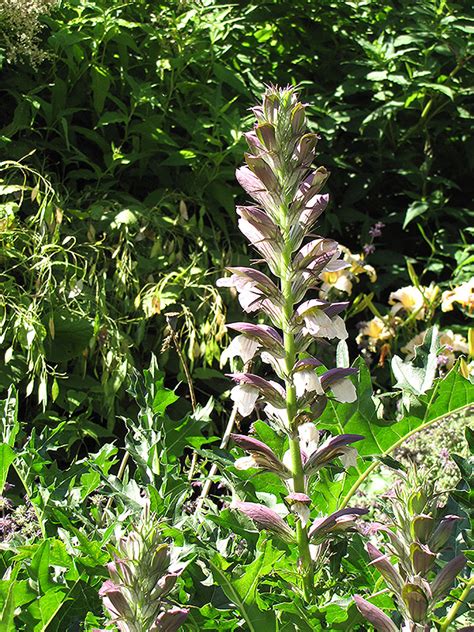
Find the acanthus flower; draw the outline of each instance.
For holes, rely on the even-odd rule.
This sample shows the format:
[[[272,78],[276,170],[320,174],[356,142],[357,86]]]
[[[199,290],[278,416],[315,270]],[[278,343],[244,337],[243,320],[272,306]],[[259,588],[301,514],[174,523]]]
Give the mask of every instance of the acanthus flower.
[[[331,339],[336,338],[343,340],[347,339],[348,335],[344,322],[334,307],[336,305],[340,306],[340,312],[347,306],[347,303],[331,304],[318,299],[311,299],[301,304],[296,311],[297,323],[302,323],[302,334],[320,338],[327,338]]]
[[[287,479],[291,478],[291,471],[283,464],[269,447],[264,443],[252,437],[247,437],[243,435],[233,434],[230,436],[238,446],[248,452],[250,456],[237,459],[234,464],[237,469],[248,469],[252,467],[263,469],[277,474],[283,479]]]
[[[234,287],[238,292],[240,304],[247,313],[259,311],[269,318],[273,326],[238,323],[228,326],[239,334],[223,354],[223,361],[238,355],[247,363],[258,354],[263,362],[268,363],[283,384],[248,373],[234,373],[229,376],[237,383],[230,393],[241,416],[249,416],[257,404],[262,404],[268,424],[287,436],[289,449],[281,460],[269,447],[257,439],[234,434],[235,443],[247,452],[247,456],[238,458],[235,463],[237,470],[252,467],[272,472],[283,480],[289,492],[286,501],[296,517],[296,528],[294,532],[279,515],[267,507],[253,503],[238,502],[233,506],[253,520],[259,529],[266,529],[298,545],[305,593],[310,594],[315,561],[311,556],[309,534],[318,542],[351,528],[364,510],[342,510],[313,524],[309,533],[308,522],[311,511],[308,479],[335,459],[340,459],[345,467],[355,464],[356,452],[351,444],[362,439],[360,435],[328,436],[321,444],[320,434],[313,422],[322,414],[329,398],[348,403],[355,401],[357,394],[350,378],[356,370],[347,368],[324,369],[319,360],[311,356],[311,345],[324,339],[346,340],[347,331],[341,314],[348,304],[320,299],[304,300],[307,291],[319,288],[323,274],[341,273],[353,264],[341,258],[341,249],[335,241],[312,234],[318,219],[327,207],[329,196],[321,191],[329,175],[325,167],[312,167],[318,136],[306,130],[305,105],[299,102],[295,88],[269,87],[265,93],[262,104],[252,109],[257,119],[255,127],[245,135],[249,148],[245,156],[246,165],[237,170],[237,179],[255,204],[237,207],[240,229],[278,279],[277,284],[264,274],[250,268],[229,268],[231,276],[217,282],[222,287]]]
[[[260,309],[269,315],[273,322],[277,324],[281,321],[281,294],[273,282],[263,273],[251,268],[243,268],[228,268],[232,273],[231,277],[225,277],[218,280],[216,284],[220,287],[233,287],[237,290],[239,297],[239,301],[243,309],[249,313],[256,311]]]

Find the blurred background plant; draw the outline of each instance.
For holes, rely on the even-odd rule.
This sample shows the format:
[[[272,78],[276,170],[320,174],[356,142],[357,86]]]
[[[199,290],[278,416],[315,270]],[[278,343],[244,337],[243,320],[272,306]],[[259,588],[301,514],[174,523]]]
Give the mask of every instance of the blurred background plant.
[[[21,60],[26,62],[36,67],[48,57],[41,42],[41,32],[45,25],[40,19],[49,13],[59,4],[59,0],[1,0],[0,5],[0,62],[14,63]]]

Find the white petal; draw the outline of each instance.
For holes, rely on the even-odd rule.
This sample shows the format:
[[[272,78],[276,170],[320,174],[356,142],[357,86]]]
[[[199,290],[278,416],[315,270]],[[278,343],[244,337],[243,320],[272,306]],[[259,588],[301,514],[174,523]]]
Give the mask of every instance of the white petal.
[[[318,336],[322,337],[327,336],[327,332],[333,332],[333,328],[331,319],[321,310],[317,310],[310,312],[303,317],[308,333],[314,336]],[[330,337],[335,337],[331,335]]]
[[[252,456],[248,456],[246,457],[242,457],[238,459],[234,462],[234,467],[239,470],[246,470],[252,468],[257,468],[258,466],[255,460]]]
[[[296,393],[299,398],[306,392],[312,392],[316,391],[320,395],[324,394],[319,378],[314,370],[304,370],[302,371],[297,371],[293,376],[293,381],[296,389]]]
[[[253,358],[257,350],[260,346],[259,343],[248,337],[243,335],[237,335],[232,341],[228,347],[222,352],[220,360],[220,367],[224,366],[230,359],[236,356],[241,357],[244,363],[246,363]]]
[[[289,425],[288,414],[286,408],[277,408],[270,404],[267,404],[263,410],[273,423],[277,426],[284,431],[286,431],[289,429]]]
[[[336,400],[340,402],[344,402],[349,403],[356,401],[357,397],[357,393],[355,387],[349,379],[343,379],[331,385],[331,389]]]
[[[334,329],[336,333],[336,337],[342,340],[348,339],[348,334],[344,320],[338,315],[332,318],[332,322]]]
[[[306,505],[302,503],[296,503],[292,504],[292,510],[299,516],[301,524],[303,528],[307,525],[310,515],[310,508]]]
[[[344,452],[340,457],[341,463],[342,461],[343,466],[346,470],[350,467],[356,467],[357,463],[357,459],[358,453],[356,448],[347,446]]]
[[[292,461],[291,454],[290,450],[287,450],[284,454],[282,460],[283,465],[291,472],[292,470]]]
[[[351,267],[349,263],[341,259],[333,258],[325,267],[323,272],[335,272],[340,270],[349,268]]]
[[[243,418],[250,415],[253,410],[259,394],[258,390],[249,384],[239,384],[232,389],[230,397],[237,405],[238,411]]]
[[[251,286],[243,289],[239,291],[238,299],[243,309],[248,313],[255,311],[259,308],[259,303],[262,298],[260,294],[254,292]]]
[[[285,358],[277,358],[268,352],[262,352],[260,356],[261,360],[265,363],[270,364],[277,375],[282,378],[285,372],[286,368],[286,363]]]
[[[298,431],[299,436],[302,450],[306,453],[307,456],[311,455],[317,448],[319,443],[319,432],[316,427],[314,423],[310,422],[300,425]]]

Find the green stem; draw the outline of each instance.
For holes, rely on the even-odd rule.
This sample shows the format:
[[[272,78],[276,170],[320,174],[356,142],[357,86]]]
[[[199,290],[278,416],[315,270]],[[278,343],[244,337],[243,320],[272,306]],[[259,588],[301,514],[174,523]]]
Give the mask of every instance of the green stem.
[[[289,446],[291,458],[291,468],[293,476],[293,488],[295,493],[307,493],[297,426],[295,420],[297,413],[297,405],[296,390],[291,377],[296,359],[295,339],[292,324],[292,320],[294,309],[294,300],[291,283],[291,249],[287,246],[283,255],[283,268],[281,272],[281,288],[284,299],[284,309],[282,326],[284,340],[286,371],[287,377],[285,378],[286,396],[286,406],[289,424]],[[296,536],[302,569],[304,593],[306,600],[310,599],[314,584],[314,571],[310,553],[307,527],[303,527],[299,519],[296,526]]]
[[[455,619],[457,615],[458,611],[461,606],[468,598],[471,590],[474,586],[474,578],[471,578],[467,583],[463,591],[458,600],[454,604],[446,616],[442,621],[438,632],[446,632],[451,624]]]

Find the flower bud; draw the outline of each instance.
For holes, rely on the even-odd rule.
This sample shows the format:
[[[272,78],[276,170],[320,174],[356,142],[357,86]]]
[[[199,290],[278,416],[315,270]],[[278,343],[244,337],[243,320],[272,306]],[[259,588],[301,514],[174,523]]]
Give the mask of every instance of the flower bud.
[[[292,530],[276,512],[269,508],[256,503],[236,501],[233,505],[233,507],[244,514],[253,521],[259,530],[265,529],[273,533],[282,539],[289,542],[294,541],[295,535]]]
[[[433,601],[435,602],[444,597],[450,587],[467,562],[465,555],[459,555],[446,564],[442,570],[438,574],[433,581],[431,585],[431,589]]]
[[[268,123],[263,123],[256,126],[255,131],[258,138],[267,150],[271,151],[275,149],[276,145],[275,128],[272,124]]]
[[[409,496],[408,503],[408,509],[411,514],[422,514],[427,504],[428,500],[427,494],[425,493],[424,489],[418,489]]]
[[[106,580],[103,584],[99,591],[99,595],[102,599],[105,607],[114,619],[121,618],[129,618],[133,616],[132,611],[121,587],[114,583],[110,580]]]
[[[279,188],[278,180],[269,164],[262,158],[246,153],[245,158],[247,164],[250,169],[270,192],[277,192]]]
[[[291,112],[291,124],[292,130],[295,135],[300,133],[303,129],[305,125],[305,106],[301,103],[297,103]]]
[[[372,564],[379,570],[386,582],[396,594],[401,594],[403,585],[403,580],[398,571],[391,563],[386,555],[385,555],[371,543],[367,543],[366,549]]]
[[[403,586],[402,597],[405,604],[409,612],[411,619],[416,623],[424,623],[425,621],[429,603],[428,599],[422,588],[416,584],[408,583]]]
[[[266,444],[252,437],[247,437],[243,435],[235,434],[231,434],[231,437],[238,446],[250,453],[249,459],[238,459],[235,463],[236,469],[247,469],[246,464],[250,467],[257,467],[275,473],[283,479],[291,478],[291,473]]]
[[[410,549],[410,556],[413,568],[416,574],[425,575],[432,567],[436,559],[436,553],[434,553],[425,545],[416,542],[411,544]]]
[[[271,123],[276,123],[277,119],[280,108],[279,95],[271,92],[267,92],[264,96],[263,101],[263,113],[267,120]]]
[[[381,610],[358,595],[354,595],[354,600],[359,611],[374,627],[379,632],[398,632],[398,628],[388,616]]]
[[[314,520],[308,534],[309,539],[317,543],[323,541],[328,538],[341,532],[346,531],[355,527],[357,518],[367,513],[368,509],[352,508],[346,508],[337,511],[325,517]]]
[[[295,154],[298,164],[309,167],[314,159],[316,145],[319,138],[318,135],[309,133],[302,136],[296,148]]]
[[[435,522],[433,517],[425,514],[415,516],[411,523],[411,529],[412,537],[418,541],[423,544],[427,544],[429,538],[433,530]]]
[[[186,619],[189,613],[188,609],[176,607],[172,607],[158,616],[150,630],[150,632],[176,632]]]
[[[440,551],[444,547],[448,541],[456,523],[462,519],[458,516],[454,515],[449,515],[443,518],[438,526],[435,530],[429,541],[429,545],[432,550],[436,552]]]

